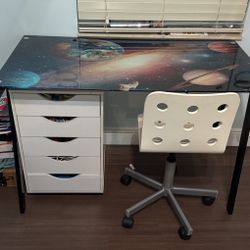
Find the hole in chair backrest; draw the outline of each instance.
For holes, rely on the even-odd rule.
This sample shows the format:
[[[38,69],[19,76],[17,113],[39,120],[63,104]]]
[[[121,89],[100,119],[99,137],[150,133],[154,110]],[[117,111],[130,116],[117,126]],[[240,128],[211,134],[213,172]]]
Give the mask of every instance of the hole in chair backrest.
[[[158,145],[162,143],[163,139],[159,137],[154,137],[152,140],[154,144]]]
[[[180,145],[183,146],[188,146],[190,144],[190,140],[188,139],[184,139],[180,141]]]
[[[168,105],[165,103],[158,103],[157,106],[158,110],[161,111],[166,111],[168,109]]]
[[[223,104],[221,105],[216,109],[220,112],[223,112],[227,110],[228,106],[227,104]]]
[[[164,128],[166,124],[162,121],[160,120],[159,120],[154,123],[156,128],[160,129]]]
[[[189,106],[187,109],[188,113],[193,114],[197,113],[199,109],[198,106],[192,105],[193,106]]]
[[[221,121],[217,121],[213,123],[212,126],[214,129],[218,129],[222,126],[222,122]]]
[[[207,141],[207,142],[209,146],[211,146],[215,145],[218,141],[218,139],[214,138],[212,138]]]
[[[190,122],[186,122],[188,123],[184,124],[184,126],[183,126],[186,131],[190,131],[194,129],[194,124]]]

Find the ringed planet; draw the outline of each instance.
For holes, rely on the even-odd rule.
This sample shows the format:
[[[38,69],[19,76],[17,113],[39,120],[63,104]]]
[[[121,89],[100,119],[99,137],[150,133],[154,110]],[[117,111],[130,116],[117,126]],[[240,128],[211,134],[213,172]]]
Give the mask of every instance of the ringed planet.
[[[196,85],[203,85],[207,86],[220,85],[225,83],[229,81],[229,77],[223,73],[210,70],[201,69],[199,70],[194,70],[186,72],[183,75],[183,79],[186,81]]]
[[[219,41],[217,42],[212,42],[208,43],[208,47],[210,50],[222,53],[234,53],[236,52],[238,48],[237,44],[236,44],[233,42],[225,42]]]

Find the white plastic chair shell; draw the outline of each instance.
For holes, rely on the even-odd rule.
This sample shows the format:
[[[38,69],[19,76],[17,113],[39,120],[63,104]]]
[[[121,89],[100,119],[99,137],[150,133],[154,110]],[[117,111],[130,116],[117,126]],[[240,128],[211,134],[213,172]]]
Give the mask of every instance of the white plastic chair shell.
[[[240,101],[239,95],[235,93],[197,94],[176,93],[156,91],[151,93],[146,97],[143,115],[138,115],[139,136],[140,152],[159,152],[190,153],[194,152],[199,153],[221,153],[225,151],[229,135]]]

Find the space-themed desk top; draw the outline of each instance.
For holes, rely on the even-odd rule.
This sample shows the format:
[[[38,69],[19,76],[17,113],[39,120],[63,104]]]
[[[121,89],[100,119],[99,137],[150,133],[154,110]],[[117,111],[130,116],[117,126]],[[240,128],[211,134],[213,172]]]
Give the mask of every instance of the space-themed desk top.
[[[152,91],[156,90],[171,91],[215,92],[226,91],[250,92],[250,59],[236,43],[231,41],[190,41],[172,40],[168,41],[124,40],[104,40],[63,37],[33,36],[24,36],[0,72],[0,87],[11,89],[50,90],[84,90],[117,91]]]

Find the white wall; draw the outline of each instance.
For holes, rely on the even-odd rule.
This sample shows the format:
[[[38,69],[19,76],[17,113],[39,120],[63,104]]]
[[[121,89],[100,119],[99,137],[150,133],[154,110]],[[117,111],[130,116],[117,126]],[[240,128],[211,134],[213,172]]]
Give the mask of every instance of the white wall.
[[[243,33],[243,37],[242,41],[237,42],[239,43],[239,44],[250,57],[250,7],[249,5],[245,21],[245,24]],[[244,114],[248,99],[248,94],[242,94],[241,97],[241,105],[240,107],[242,112],[243,112]],[[239,119],[236,121],[237,122]]]
[[[76,0],[0,0],[0,69],[12,52],[23,35],[40,35],[63,36],[77,36],[77,23]]]
[[[25,34],[32,35],[40,35],[63,36],[77,36],[77,21],[76,0],[23,0],[23,7],[25,10],[22,14],[22,26]]]
[[[242,41],[239,42],[240,45],[249,56],[250,56],[250,6],[249,6],[246,17],[245,22],[244,30],[243,33],[243,37]]]
[[[14,49],[21,38],[23,34],[23,31],[20,24],[21,20],[21,16],[23,11],[23,0],[0,0],[0,70],[3,65],[11,53]]]

